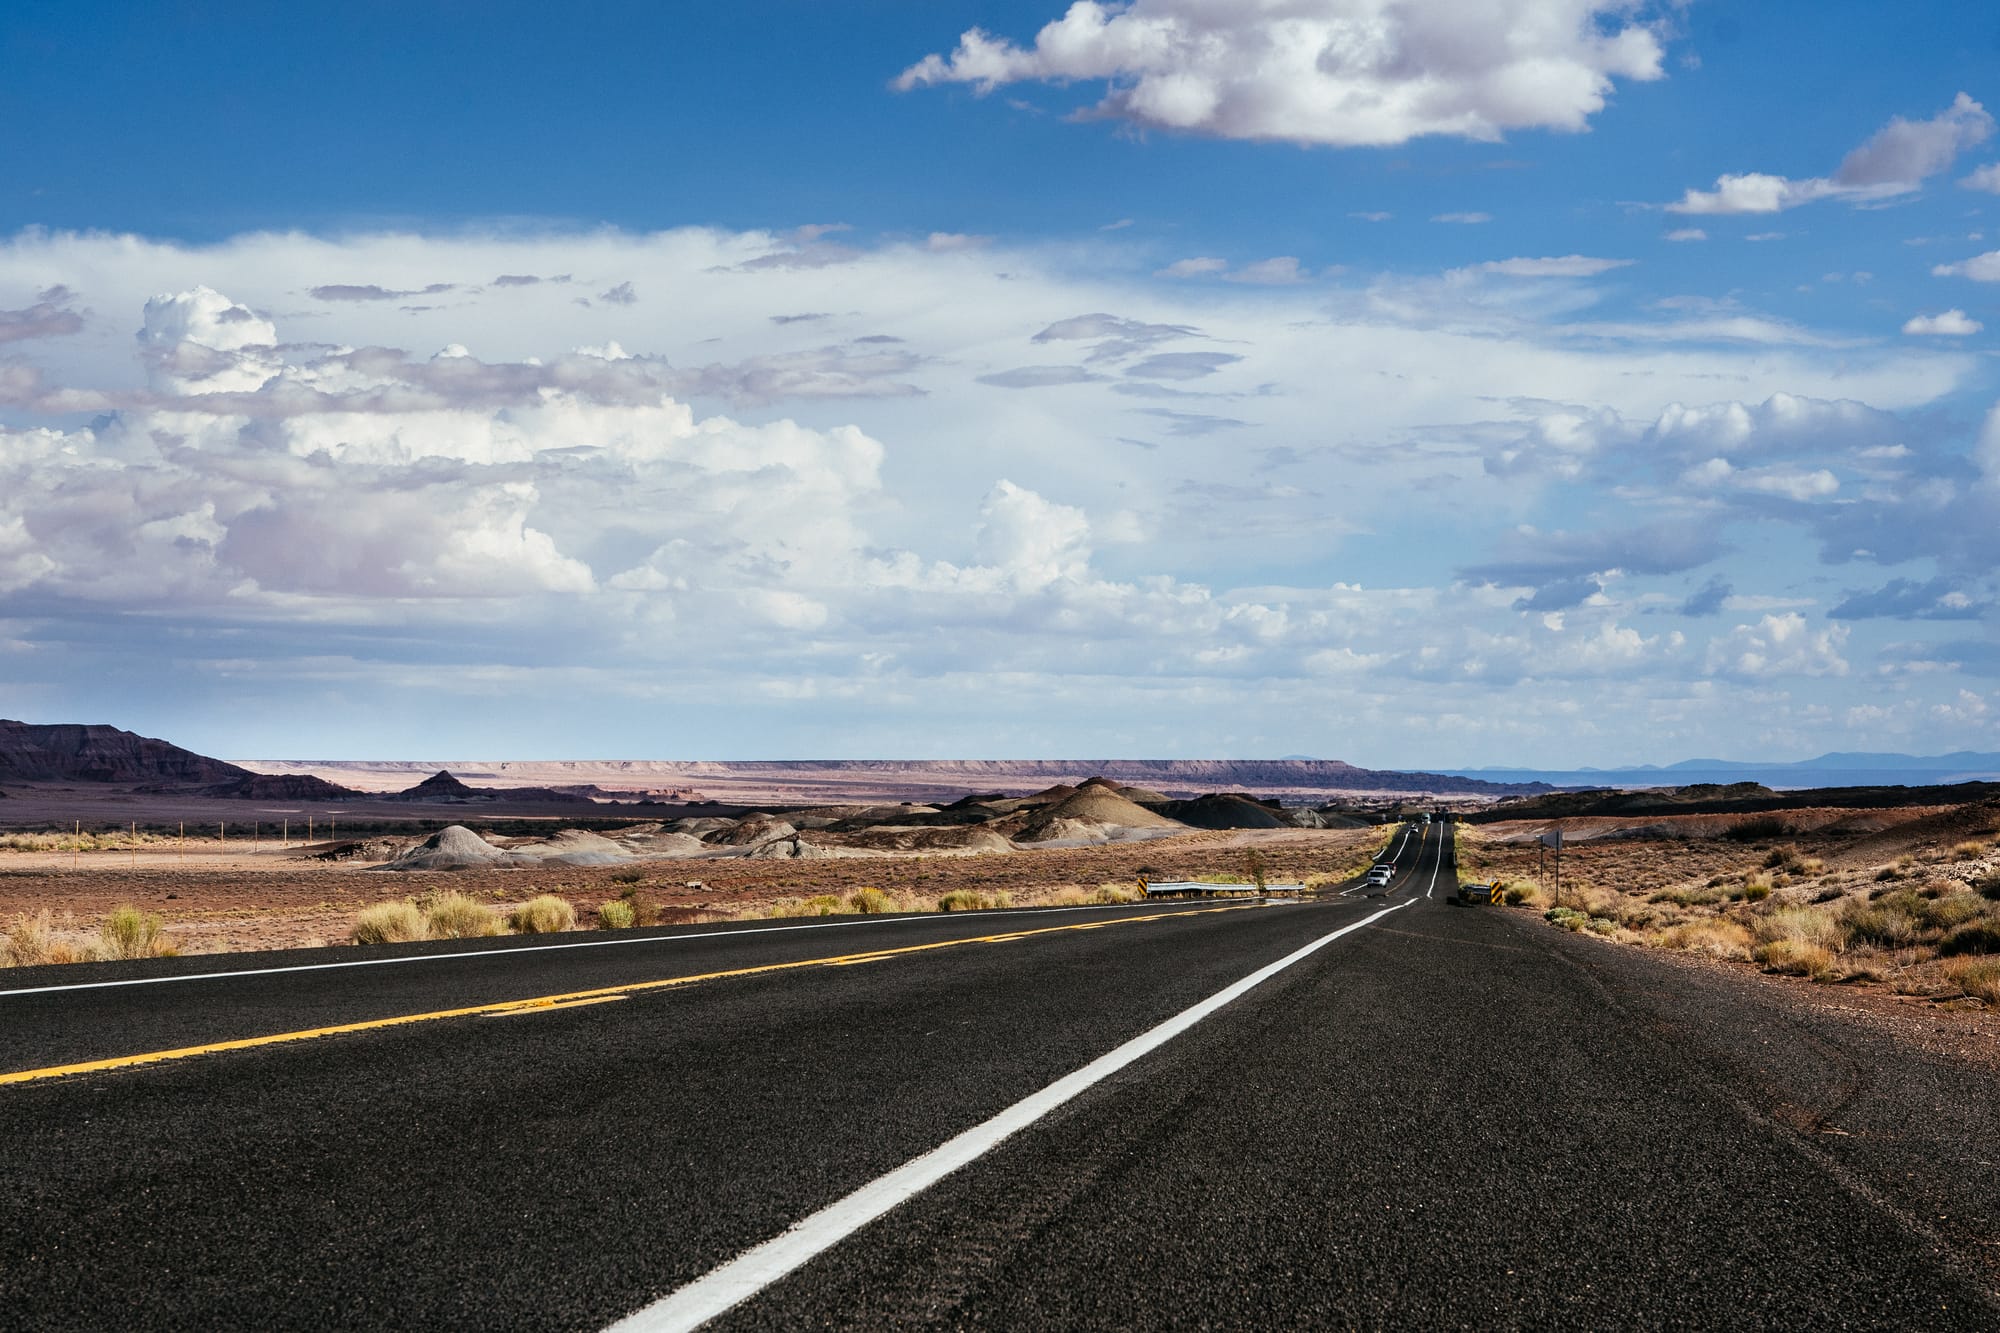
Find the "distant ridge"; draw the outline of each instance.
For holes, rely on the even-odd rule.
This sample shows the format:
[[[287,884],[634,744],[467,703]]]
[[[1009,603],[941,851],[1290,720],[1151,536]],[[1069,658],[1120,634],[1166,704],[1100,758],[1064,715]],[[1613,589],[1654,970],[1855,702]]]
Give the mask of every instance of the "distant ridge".
[[[215,785],[251,778],[250,771],[164,742],[108,726],[79,724],[33,724],[12,720],[0,720],[0,778],[9,781]]]
[[[1538,781],[1561,787],[1662,787],[1706,783],[1755,782],[1778,790],[1841,787],[1953,785],[1961,782],[2000,780],[2000,753],[1961,751],[1929,757],[1889,752],[1832,752],[1794,763],[1690,759],[1666,765],[1644,765],[1625,768],[1554,770],[1518,768],[1451,769],[1457,775],[1496,781]]]

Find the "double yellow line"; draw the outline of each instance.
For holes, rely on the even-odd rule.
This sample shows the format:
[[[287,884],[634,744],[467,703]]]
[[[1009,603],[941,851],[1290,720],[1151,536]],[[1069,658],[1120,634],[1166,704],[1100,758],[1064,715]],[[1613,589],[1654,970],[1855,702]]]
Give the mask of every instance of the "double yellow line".
[[[973,944],[998,944],[1051,935],[1150,922],[1170,918],[1249,910],[1251,904],[1081,922],[820,958],[810,958],[414,1014],[410,1014],[66,1064],[0,1074],[0,1085],[20,1084],[78,1074],[116,1070],[210,1054],[230,1052],[449,1019],[476,1016],[497,1017],[546,1012],[620,1000],[634,994],[712,981],[818,967],[849,966]]]

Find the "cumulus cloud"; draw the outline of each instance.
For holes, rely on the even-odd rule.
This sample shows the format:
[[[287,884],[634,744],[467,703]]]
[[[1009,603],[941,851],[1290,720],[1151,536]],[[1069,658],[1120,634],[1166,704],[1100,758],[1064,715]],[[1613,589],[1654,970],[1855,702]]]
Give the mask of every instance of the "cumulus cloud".
[[[1721,175],[1711,191],[1689,189],[1680,201],[1667,205],[1669,211],[1694,215],[1771,214],[1825,199],[1843,199],[1860,202],[1910,193],[1951,166],[1958,154],[1985,141],[1994,132],[1994,119],[1979,103],[1961,91],[1948,108],[1929,120],[1913,122],[1899,116],[1846,156],[1832,176],[1798,179],[1758,172]]]
[[[1841,654],[1850,632],[1844,625],[1813,631],[1804,617],[1795,612],[1763,616],[1756,625],[1741,625],[1710,643],[1706,656],[1706,670],[1711,674],[1756,681],[1788,677],[1845,676],[1850,666]]]
[[[1850,590],[1842,601],[1827,613],[1830,619],[1849,620],[1888,618],[1903,620],[1963,620],[1980,618],[1984,610],[1959,588],[1955,580],[1939,577],[1922,582],[1901,578],[1891,580],[1880,588],[1869,590]]]
[[[1985,253],[1957,263],[1936,265],[1932,270],[1934,276],[1957,276],[1983,282],[2000,282],[2000,250]]]
[[[1963,187],[2000,194],[2000,163],[1993,163],[1976,169],[1960,180]]]
[[[1934,315],[1913,317],[1902,326],[1902,332],[1907,335],[1920,336],[1967,336],[1981,332],[1984,326],[1978,321],[1970,317],[1962,310],[1953,308]]]
[[[1661,77],[1662,44],[1652,28],[1628,20],[1629,6],[1607,0],[1493,0],[1475,5],[1439,0],[1294,0],[1221,6],[1204,0],[1134,0],[1126,6],[1079,0],[1024,47],[976,28],[966,31],[950,56],[931,54],[898,76],[899,90],[946,83],[970,83],[982,94],[1015,82],[1107,82],[1109,89],[1092,114],[1156,128],[1231,138],[1342,146],[1399,144],[1429,134],[1492,141],[1508,130],[1535,128],[1580,131],[1604,105],[1616,79],[1651,80]]]
[[[1202,276],[1224,272],[1229,268],[1228,260],[1214,257],[1192,257],[1176,261],[1157,271],[1156,276],[1172,278],[1186,278]]]
[[[0,309],[0,344],[72,335],[82,331],[83,319],[72,307],[73,293],[61,285],[42,290],[31,305],[17,310]]]
[[[1505,587],[1565,588],[1574,591],[1587,579],[1599,579],[1613,573],[1644,574],[1674,574],[1705,564],[1723,554],[1727,548],[1715,532],[1692,524],[1667,522],[1623,529],[1588,532],[1541,532],[1525,527],[1508,532],[1500,540],[1495,560],[1461,569],[1461,576],[1469,581]]]

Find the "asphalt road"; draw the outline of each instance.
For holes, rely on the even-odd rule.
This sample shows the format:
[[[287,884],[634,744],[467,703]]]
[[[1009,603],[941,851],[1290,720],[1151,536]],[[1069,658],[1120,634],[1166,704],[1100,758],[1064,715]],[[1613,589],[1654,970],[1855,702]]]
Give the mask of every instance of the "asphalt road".
[[[772,1281],[720,1316],[720,1327],[1704,1326],[2000,1328],[2000,1078],[1815,1014],[1768,986],[1558,932],[1516,913],[1447,902],[1454,879],[1443,825],[1405,843],[1393,884],[1283,907],[1235,901],[662,932],[583,949],[491,942],[232,959],[216,978],[213,959],[0,975],[0,1328],[602,1328],[676,1292],[1284,959],[1293,962]],[[372,955],[405,962],[276,971]],[[109,1067],[24,1079],[9,1076],[107,1061]]]

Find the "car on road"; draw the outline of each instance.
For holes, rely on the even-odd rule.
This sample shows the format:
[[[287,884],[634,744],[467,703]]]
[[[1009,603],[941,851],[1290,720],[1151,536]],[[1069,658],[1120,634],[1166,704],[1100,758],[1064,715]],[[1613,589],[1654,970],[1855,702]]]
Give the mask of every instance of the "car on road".
[[[1394,877],[1395,867],[1391,864],[1384,863],[1374,865],[1367,874],[1367,882],[1371,885],[1385,885]]]

